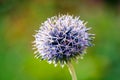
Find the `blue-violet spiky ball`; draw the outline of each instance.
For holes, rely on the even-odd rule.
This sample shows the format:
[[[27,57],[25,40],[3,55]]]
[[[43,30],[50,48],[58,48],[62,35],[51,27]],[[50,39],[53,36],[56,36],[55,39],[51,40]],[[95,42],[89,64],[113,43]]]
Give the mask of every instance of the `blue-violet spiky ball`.
[[[43,60],[48,60],[48,62],[53,62],[51,63],[57,64],[58,62],[62,65],[63,65],[68,62],[72,60],[70,59],[78,59],[78,57],[82,57],[85,52],[85,50],[87,47],[92,45],[91,42],[93,36],[94,35],[87,32],[91,29],[90,28],[86,28],[85,23],[78,18],[80,17],[75,17],[68,15],[58,15],[60,16],[55,16],[47,19],[40,27],[40,28],[37,32],[34,37],[35,37],[34,45],[37,50],[36,50],[35,54],[38,59],[39,57]]]

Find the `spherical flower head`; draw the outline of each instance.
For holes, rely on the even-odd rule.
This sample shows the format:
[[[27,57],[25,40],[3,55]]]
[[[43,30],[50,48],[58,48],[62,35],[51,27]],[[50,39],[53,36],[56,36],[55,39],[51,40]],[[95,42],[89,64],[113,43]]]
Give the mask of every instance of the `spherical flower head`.
[[[47,19],[40,27],[40,28],[37,32],[34,37],[35,37],[34,45],[36,49],[36,50],[35,54],[37,58],[41,58],[43,60],[48,60],[48,62],[56,64],[59,63],[62,65],[65,65],[63,64],[67,63],[73,59],[77,59],[85,54],[85,51],[88,46],[92,46],[91,41],[93,37],[94,34],[91,34],[87,32],[92,28],[86,28],[85,23],[78,18],[80,17],[75,17],[68,15],[58,15],[60,16],[55,16]]]

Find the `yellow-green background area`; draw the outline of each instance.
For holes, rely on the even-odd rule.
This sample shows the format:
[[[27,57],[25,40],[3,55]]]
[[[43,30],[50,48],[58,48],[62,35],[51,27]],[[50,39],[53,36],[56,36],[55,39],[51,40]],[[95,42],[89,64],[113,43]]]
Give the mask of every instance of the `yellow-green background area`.
[[[63,69],[59,66],[55,68],[53,64],[48,64],[47,61],[40,61],[39,59],[35,59],[34,56],[34,50],[32,50],[32,41],[34,41],[33,35],[37,32],[34,31],[39,29],[41,23],[45,21],[46,19],[55,15],[62,14],[69,14],[77,16],[80,16],[81,19],[88,22],[87,26],[93,28],[90,32],[95,34],[96,39],[92,42],[96,45],[87,49],[87,54],[85,55],[83,60],[79,60],[78,63],[73,62],[73,64],[75,68],[78,79],[79,80],[119,80],[120,78],[120,2],[117,0],[0,0],[0,80],[71,80],[71,77],[68,70],[66,65]]]

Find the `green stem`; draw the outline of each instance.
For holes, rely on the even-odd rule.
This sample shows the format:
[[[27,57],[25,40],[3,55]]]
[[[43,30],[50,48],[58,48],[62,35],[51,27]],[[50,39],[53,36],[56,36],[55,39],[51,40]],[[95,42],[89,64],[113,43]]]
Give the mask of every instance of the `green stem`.
[[[76,74],[73,66],[70,61],[69,63],[68,61],[67,65],[69,69],[69,71],[72,77],[72,80],[77,80]]]

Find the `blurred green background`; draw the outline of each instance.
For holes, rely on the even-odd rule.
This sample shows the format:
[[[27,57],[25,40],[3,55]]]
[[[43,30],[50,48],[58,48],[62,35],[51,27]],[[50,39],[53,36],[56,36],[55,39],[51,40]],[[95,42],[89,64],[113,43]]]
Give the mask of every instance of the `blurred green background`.
[[[71,80],[71,77],[68,70],[66,66],[63,69],[59,67],[61,66],[56,67],[55,68],[53,64],[49,65],[46,61],[41,61],[40,63],[39,59],[35,59],[34,56],[32,48],[32,41],[34,40],[33,36],[31,36],[35,34],[35,30],[38,30],[41,23],[47,19],[49,17],[60,14],[66,14],[68,13],[72,15],[79,16],[80,16],[82,20],[84,20],[88,22],[87,26],[92,28],[91,33],[95,33],[96,34],[94,42],[95,46],[90,48],[88,48],[87,53],[82,61],[80,59],[78,63],[73,63],[77,74],[78,80],[120,80],[120,1],[118,0],[0,0],[0,80]]]

